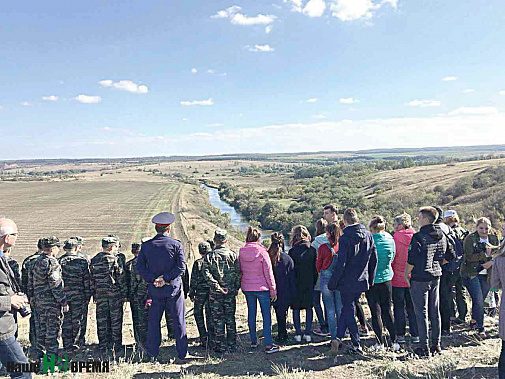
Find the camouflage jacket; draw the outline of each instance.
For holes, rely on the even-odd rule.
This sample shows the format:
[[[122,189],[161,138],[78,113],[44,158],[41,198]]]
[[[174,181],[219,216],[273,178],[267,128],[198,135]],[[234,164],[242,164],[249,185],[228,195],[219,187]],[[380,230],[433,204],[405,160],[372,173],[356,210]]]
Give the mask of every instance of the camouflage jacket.
[[[116,255],[118,258],[119,262],[124,270],[125,270],[126,264],[126,258],[125,254],[121,253],[122,252],[117,252]]]
[[[205,256],[202,271],[204,277],[212,292],[218,292],[225,287],[229,290],[229,294],[237,294],[240,285],[241,273],[237,254],[229,249],[225,246],[217,246],[214,251],[210,252]]]
[[[93,298],[127,298],[128,292],[125,273],[118,257],[112,253],[100,252],[91,259],[90,268],[91,274],[92,292]]]
[[[27,294],[28,288],[28,283],[29,273],[31,270],[35,261],[42,253],[41,252],[37,252],[29,256],[23,261],[21,271],[21,281],[20,286],[23,293]]]
[[[13,272],[15,280],[17,281],[19,287],[20,285],[21,287],[20,269],[19,265],[17,261],[10,257],[6,257],[6,260],[10,267]]]
[[[90,270],[88,262],[84,257],[76,253],[68,253],[68,252],[58,259],[62,269],[62,275],[64,283],[64,289],[69,300],[71,299],[75,301],[81,300],[83,302],[88,301],[92,294],[91,283]]]
[[[51,303],[57,303],[63,306],[67,304],[67,297],[64,290],[64,284],[62,278],[61,267],[56,258],[46,254],[42,254],[37,258],[35,259],[33,265],[29,271],[27,293],[28,297],[33,298],[36,302]]]
[[[137,261],[137,257],[135,257],[126,263],[126,278],[128,290],[128,299],[139,298],[144,298],[148,296],[148,284],[136,271],[135,265]]]
[[[208,293],[210,289],[209,285],[205,279],[203,273],[203,266],[205,257],[196,260],[193,265],[191,274],[189,294],[190,298],[194,298],[195,295],[201,293]]]

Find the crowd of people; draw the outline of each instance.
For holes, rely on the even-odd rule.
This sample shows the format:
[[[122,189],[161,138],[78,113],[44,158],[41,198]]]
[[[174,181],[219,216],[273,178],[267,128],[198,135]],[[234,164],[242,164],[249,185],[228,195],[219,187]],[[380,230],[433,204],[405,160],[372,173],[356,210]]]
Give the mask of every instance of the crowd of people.
[[[237,345],[236,298],[241,289],[247,302],[250,345],[253,350],[260,346],[255,323],[259,304],[263,325],[264,350],[268,354],[277,353],[288,341],[287,316],[291,307],[294,326],[293,340],[297,343],[312,343],[312,334],[328,338],[331,355],[345,349],[352,353],[364,354],[362,338],[370,334],[363,306],[365,297],[371,316],[371,328],[375,336],[374,351],[402,351],[409,339],[415,355],[424,359],[441,353],[441,337],[451,337],[451,325],[467,323],[481,340],[487,338],[484,324],[487,298],[496,307],[499,302],[498,292],[505,283],[505,241],[487,218],[478,218],[474,232],[464,229],[460,224],[457,212],[428,206],[420,209],[418,215],[419,231],[414,230],[411,215],[402,214],[394,218],[390,234],[384,216],[374,216],[366,226],[360,223],[356,210],[347,208],[340,219],[335,205],[326,205],[315,227],[314,239],[304,225],[293,226],[289,251],[285,251],[284,235],[277,232],[271,233],[269,245],[262,243],[260,230],[249,226],[245,244],[237,253],[228,248],[228,232],[217,228],[212,239],[197,245],[201,257],[194,262],[189,276],[182,244],[168,236],[175,216],[166,212],[154,216],[156,237],[132,245],[133,259],[127,262],[117,236],[111,235],[102,239],[102,251],[91,258],[82,252],[83,239],[75,235],[62,244],[55,236],[40,239],[37,252],[25,259],[21,266],[9,256],[17,238],[17,226],[12,220],[0,218],[0,356],[3,366],[8,362],[28,362],[17,340],[17,318],[30,315],[30,357],[37,360],[46,355],[58,357],[60,332],[65,353],[72,355],[85,345],[89,300],[95,301],[98,341],[102,357],[120,353],[122,347],[123,303],[130,302],[136,344],[147,359],[156,360],[161,344],[160,322],[164,314],[176,343],[178,358],[185,359],[188,349],[184,298],[188,295],[192,302],[201,345],[220,354],[235,350]],[[499,364],[500,378],[505,378],[505,317],[500,322],[500,333],[503,343]],[[276,311],[277,337],[272,336],[271,306]],[[467,317],[467,293],[471,296],[471,314]],[[10,373],[14,377],[29,377],[28,373]],[[313,309],[318,322],[313,329]],[[61,244],[65,253],[57,258]],[[306,323],[302,327],[302,309]]]

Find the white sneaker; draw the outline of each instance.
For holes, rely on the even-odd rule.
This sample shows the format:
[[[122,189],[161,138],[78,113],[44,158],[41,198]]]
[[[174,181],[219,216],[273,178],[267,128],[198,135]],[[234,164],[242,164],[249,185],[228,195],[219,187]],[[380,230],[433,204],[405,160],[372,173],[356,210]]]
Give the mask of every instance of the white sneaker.
[[[294,339],[296,342],[301,342],[302,337],[300,336],[302,335],[296,335],[295,334]]]
[[[311,341],[311,336],[309,335],[304,335],[303,338],[307,343],[310,343]]]
[[[377,352],[381,352],[385,351],[385,349],[384,345],[382,345],[377,343],[373,346],[373,350]]]
[[[395,342],[394,344],[393,342],[392,348],[393,352],[397,352],[401,350],[401,347],[399,343]]]

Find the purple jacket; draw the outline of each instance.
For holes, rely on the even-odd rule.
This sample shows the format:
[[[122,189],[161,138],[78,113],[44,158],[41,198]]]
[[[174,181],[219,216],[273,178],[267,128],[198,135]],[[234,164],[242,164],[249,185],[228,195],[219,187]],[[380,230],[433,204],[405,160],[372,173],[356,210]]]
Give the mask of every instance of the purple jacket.
[[[276,285],[272,268],[271,261],[266,248],[260,242],[248,242],[239,251],[239,260],[241,272],[241,288],[243,292],[248,291],[269,291],[272,296],[276,295]]]

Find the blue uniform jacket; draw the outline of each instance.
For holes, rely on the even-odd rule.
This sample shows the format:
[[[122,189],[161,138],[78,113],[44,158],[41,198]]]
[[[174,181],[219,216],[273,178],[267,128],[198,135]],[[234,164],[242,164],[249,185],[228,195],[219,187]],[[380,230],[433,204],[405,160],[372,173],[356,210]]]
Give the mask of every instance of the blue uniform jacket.
[[[353,293],[364,292],[373,286],[377,264],[377,253],[373,238],[370,232],[360,223],[355,225],[351,225],[343,229],[343,234],[339,240],[339,248],[337,262],[333,270],[333,274],[328,284],[329,290],[339,290],[340,292]]]
[[[186,272],[186,264],[184,251],[181,243],[163,234],[157,234],[154,238],[142,244],[142,247],[137,259],[136,268],[137,272],[149,283],[148,292],[151,298],[169,298],[178,296],[182,288],[182,281],[181,276]],[[153,285],[154,280],[162,275],[167,285],[158,288]]]

